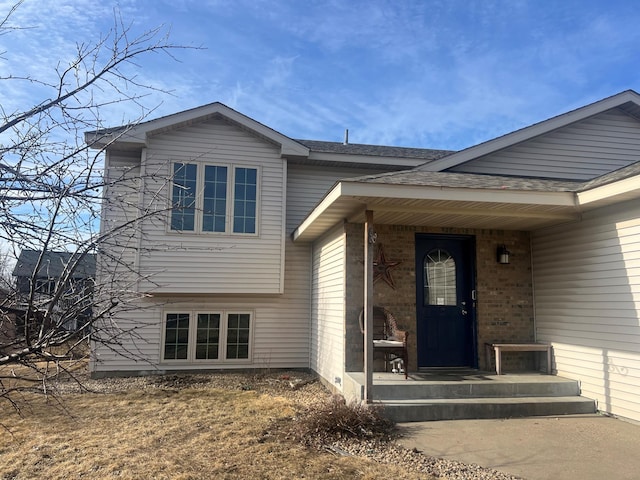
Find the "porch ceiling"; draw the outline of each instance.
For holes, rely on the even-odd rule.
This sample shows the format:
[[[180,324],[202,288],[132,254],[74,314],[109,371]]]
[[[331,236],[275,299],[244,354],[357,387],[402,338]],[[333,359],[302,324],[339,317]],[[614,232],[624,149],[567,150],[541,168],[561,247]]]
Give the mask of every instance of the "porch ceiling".
[[[517,230],[529,230],[561,222],[565,222],[577,219],[577,215],[573,208],[543,205],[501,203],[410,200],[399,200],[395,199],[383,200],[367,198],[358,198],[362,205],[366,205],[366,209],[374,210],[374,223],[409,225],[416,225],[471,228],[487,228]],[[364,212],[362,211],[346,219],[355,222],[363,222]]]
[[[311,241],[335,225],[344,221],[362,224],[365,220],[365,210],[374,211],[374,223],[403,225],[514,230],[532,230],[551,225],[577,220],[580,214],[575,204],[574,195],[568,192],[523,192],[495,190],[447,189],[438,188],[434,189],[422,188],[418,199],[405,188],[403,194],[388,188],[366,188],[361,184],[339,183],[293,233],[294,240]]]

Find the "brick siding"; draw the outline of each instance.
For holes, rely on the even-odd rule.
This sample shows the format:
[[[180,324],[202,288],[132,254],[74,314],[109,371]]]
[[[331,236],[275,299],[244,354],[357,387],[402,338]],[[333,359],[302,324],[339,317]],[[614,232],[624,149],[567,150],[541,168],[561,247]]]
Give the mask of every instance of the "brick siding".
[[[402,262],[391,271],[395,286],[395,290],[381,279],[374,284],[374,304],[384,306],[395,314],[400,328],[409,332],[409,371],[417,369],[415,238],[416,233],[459,235],[474,235],[476,244],[476,280],[477,302],[476,311],[478,368],[489,370],[493,368],[493,359],[485,358],[484,342],[532,342],[534,338],[533,301],[529,232],[482,229],[435,228],[391,225],[375,225],[378,240],[374,248],[374,255],[382,244],[387,261]],[[363,225],[346,223],[344,228],[347,234],[346,309],[346,365],[348,371],[363,371],[363,340],[358,321],[358,317],[363,305]],[[530,370],[534,368],[534,353],[507,353],[503,359],[505,371]],[[497,246],[505,244],[511,253],[510,264],[498,264],[496,258]],[[378,360],[374,369],[382,369],[383,365]]]

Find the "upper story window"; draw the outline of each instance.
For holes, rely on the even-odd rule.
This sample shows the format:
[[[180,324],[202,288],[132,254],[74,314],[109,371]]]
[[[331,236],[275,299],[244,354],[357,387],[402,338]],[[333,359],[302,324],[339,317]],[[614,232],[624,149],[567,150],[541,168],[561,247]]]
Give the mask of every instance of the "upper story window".
[[[173,176],[172,203],[173,207],[171,221],[171,230],[186,230],[190,231],[194,230],[195,226],[196,197],[197,177],[197,165],[176,163],[174,166]]]
[[[227,206],[227,167],[220,166],[204,165],[204,172],[203,211],[203,219],[202,230],[210,232],[225,232],[226,228]]]
[[[234,200],[233,227],[233,233],[255,233],[256,224],[257,190],[257,170],[250,168],[235,168]]]
[[[257,233],[257,224],[258,172],[256,168],[232,167],[221,165],[213,165],[181,163],[174,163],[173,168],[172,204],[170,230],[183,231],[252,234]]]

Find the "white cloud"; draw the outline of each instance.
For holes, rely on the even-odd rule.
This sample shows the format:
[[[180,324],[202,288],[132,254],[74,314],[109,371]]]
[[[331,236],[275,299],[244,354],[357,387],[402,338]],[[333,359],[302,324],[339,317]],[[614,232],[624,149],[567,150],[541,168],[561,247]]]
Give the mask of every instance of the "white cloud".
[[[206,46],[208,50],[175,52],[182,64],[153,55],[128,68],[141,82],[174,92],[172,97],[155,93],[145,100],[146,105],[159,106],[154,117],[219,100],[290,136],[334,140],[341,140],[345,127],[350,129],[353,142],[400,144],[412,146],[460,148],[535,122],[620,90],[640,87],[636,48],[640,34],[635,27],[640,17],[631,3],[626,8],[585,0],[543,4],[521,1],[416,1],[374,0],[294,2],[269,0],[120,0],[119,5],[125,21],[132,21],[137,32],[164,23],[172,24],[172,42]],[[22,65],[35,75],[45,76],[59,59],[69,55],[76,40],[91,40],[112,26],[114,2],[105,4],[90,0],[26,0],[16,20],[38,26],[37,30],[19,32],[21,43],[17,45],[14,33],[0,38],[9,53],[0,66]],[[3,107],[25,104],[39,96],[15,83],[4,85],[0,97]],[[114,124],[141,113],[138,107],[117,106],[103,112]],[[0,9],[13,3],[0,0]]]
[[[287,81],[292,77],[293,71],[293,66],[297,56],[285,57],[278,56],[271,60],[263,78],[263,84],[266,89],[269,89],[286,85]]]

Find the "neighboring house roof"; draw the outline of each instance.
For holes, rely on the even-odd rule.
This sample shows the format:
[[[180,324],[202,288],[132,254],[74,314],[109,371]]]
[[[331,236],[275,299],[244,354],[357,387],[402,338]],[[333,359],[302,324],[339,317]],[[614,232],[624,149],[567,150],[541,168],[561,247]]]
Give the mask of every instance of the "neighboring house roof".
[[[588,118],[615,108],[620,108],[633,117],[640,119],[640,95],[632,90],[627,90],[599,101],[571,111],[534,124],[507,134],[460,151],[420,167],[420,169],[428,171],[443,171],[477,158],[503,149]]]
[[[44,254],[38,273],[35,277],[44,278],[58,278],[62,276],[66,265],[73,260],[73,253],[65,252],[48,252]],[[19,258],[13,271],[13,275],[17,277],[30,277],[33,273],[41,253],[40,251],[26,249],[21,251]],[[72,278],[92,278],[95,276],[96,264],[96,256],[93,254],[86,254],[74,270],[72,274]]]

